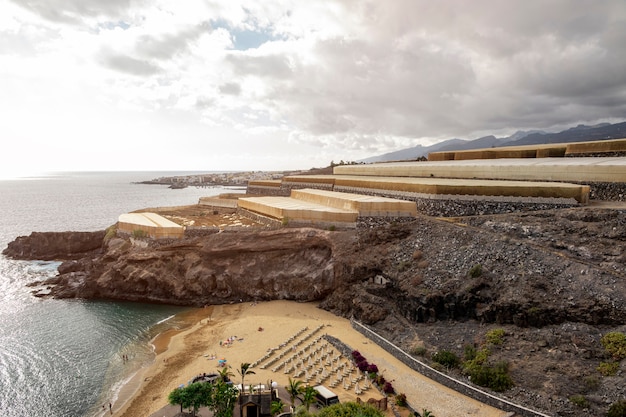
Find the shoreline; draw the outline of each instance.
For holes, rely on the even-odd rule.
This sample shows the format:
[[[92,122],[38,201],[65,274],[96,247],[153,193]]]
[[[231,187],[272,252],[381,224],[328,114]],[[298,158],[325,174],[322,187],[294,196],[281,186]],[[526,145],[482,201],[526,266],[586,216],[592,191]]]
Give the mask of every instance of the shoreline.
[[[198,321],[204,319],[197,316],[205,314],[204,308],[193,308],[191,309],[171,316],[166,321],[173,320],[176,322],[173,327],[168,328],[154,335],[149,342],[153,355],[152,360],[126,376],[123,380],[118,382],[111,393],[111,399],[112,409],[115,415],[126,409],[129,403],[137,394],[142,387],[147,374],[160,355],[167,351],[169,345],[172,338],[194,326]],[[108,409],[101,413],[98,405],[94,408],[99,411],[94,413],[98,416],[103,416],[110,415]],[[154,325],[162,324],[162,321]]]
[[[233,382],[239,383],[237,370],[242,362],[253,363],[305,328],[310,332],[320,328],[319,336],[327,334],[340,340],[354,350],[358,350],[372,363],[376,363],[384,376],[393,382],[397,392],[405,394],[410,404],[417,410],[428,409],[439,417],[455,417],[459,415],[482,417],[505,417],[507,413],[481,403],[438,384],[411,370],[380,347],[352,328],[349,321],[318,308],[315,303],[300,303],[289,301],[271,301],[262,303],[218,305],[196,310],[194,315],[196,320],[192,325],[173,332],[164,332],[155,338],[155,361],[126,383],[113,409],[113,415],[121,417],[149,417],[167,405],[167,394],[181,384],[185,384],[200,373],[218,371],[217,362],[212,356],[226,360],[233,374]],[[255,374],[246,377],[246,383],[254,384],[275,381],[284,387],[292,375],[265,367],[261,363],[254,368]],[[345,389],[340,384],[332,390],[338,394],[342,402],[356,401],[357,395],[354,389]],[[380,399],[383,395],[371,388],[357,396],[366,401],[370,398]],[[401,409],[403,417],[409,414],[407,409]],[[228,338],[232,338],[234,342],[224,343]],[[328,386],[330,379],[323,384]]]

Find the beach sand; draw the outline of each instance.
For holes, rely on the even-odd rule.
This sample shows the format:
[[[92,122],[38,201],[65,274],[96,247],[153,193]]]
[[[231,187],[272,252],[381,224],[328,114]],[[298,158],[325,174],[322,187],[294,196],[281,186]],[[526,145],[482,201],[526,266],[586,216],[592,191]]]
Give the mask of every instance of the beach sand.
[[[260,302],[213,306],[193,310],[184,317],[190,326],[178,331],[166,331],[153,341],[157,355],[153,364],[135,375],[122,391],[113,407],[114,415],[122,417],[148,417],[168,404],[167,397],[170,392],[181,384],[186,384],[198,374],[219,372],[218,361],[224,359],[234,375],[231,379],[237,384],[241,383],[241,378],[237,371],[242,363],[259,363],[253,368],[254,374],[245,376],[245,384],[267,384],[272,380],[283,386],[287,385],[289,378],[303,380],[305,376],[294,378],[293,373],[285,374],[283,369],[273,371],[283,360],[278,360],[262,370],[263,365],[283,351],[292,349],[294,353],[324,334],[337,338],[354,350],[358,350],[369,362],[377,365],[381,374],[392,383],[397,393],[404,393],[409,403],[417,410],[428,409],[439,417],[477,416],[486,417],[505,417],[508,413],[473,400],[418,374],[351,327],[349,321],[317,308],[315,303],[299,303],[287,301]],[[357,400],[354,384],[347,390],[340,384],[332,389],[343,402]],[[381,399],[382,395],[375,388],[371,387],[358,396],[365,402],[370,398]],[[307,336],[308,340],[295,348],[289,346]],[[260,361],[272,348],[277,350],[266,360]],[[351,358],[339,358],[336,363],[348,362]],[[327,387],[334,378],[330,377],[323,383]],[[286,342],[300,332],[291,344]],[[229,338],[233,339],[233,343],[223,343]],[[318,385],[314,377],[310,385]],[[324,341],[320,341],[314,346],[320,346]]]

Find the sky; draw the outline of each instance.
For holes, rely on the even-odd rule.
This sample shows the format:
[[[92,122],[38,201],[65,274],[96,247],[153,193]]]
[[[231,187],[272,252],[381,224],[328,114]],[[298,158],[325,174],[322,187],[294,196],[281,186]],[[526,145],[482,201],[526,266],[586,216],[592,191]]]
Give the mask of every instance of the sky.
[[[474,139],[486,135],[507,136],[521,130],[559,131],[582,123],[621,122],[626,119],[626,3],[622,0],[507,0],[387,0],[251,1],[219,0],[0,0],[0,136],[2,145],[0,175],[72,170],[179,170],[196,171],[286,170],[328,166],[331,161],[354,161],[418,145],[429,145],[451,138]]]

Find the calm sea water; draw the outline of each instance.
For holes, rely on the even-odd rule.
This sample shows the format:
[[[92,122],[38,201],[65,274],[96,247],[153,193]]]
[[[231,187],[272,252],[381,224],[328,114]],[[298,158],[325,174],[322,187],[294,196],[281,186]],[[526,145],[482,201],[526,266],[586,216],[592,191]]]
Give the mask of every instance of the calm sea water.
[[[115,400],[117,390],[132,373],[152,360],[153,356],[149,341],[160,331],[177,324],[171,316],[183,310],[178,307],[96,301],[39,299],[32,296],[27,283],[56,275],[57,262],[15,261],[0,255],[0,415],[12,417],[66,416],[87,417],[102,415],[102,405]],[[219,188],[193,188],[171,190],[165,186],[132,184],[162,176],[186,174],[178,172],[113,173],[63,173],[37,178],[14,180],[0,180],[0,251],[17,236],[27,235],[34,231],[90,231],[103,229],[115,223],[120,214],[141,208],[193,204],[202,196],[218,194],[225,191]],[[129,355],[130,361],[122,360],[125,355]]]

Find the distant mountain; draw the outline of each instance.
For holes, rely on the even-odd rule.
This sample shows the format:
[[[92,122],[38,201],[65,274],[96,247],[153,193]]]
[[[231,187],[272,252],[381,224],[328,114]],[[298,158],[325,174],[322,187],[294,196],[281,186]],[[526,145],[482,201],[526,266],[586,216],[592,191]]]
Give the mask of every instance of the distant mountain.
[[[526,136],[521,139],[514,141],[509,141],[503,146],[514,146],[539,144],[560,143],[566,143],[582,141],[591,141],[613,139],[626,137],[626,122],[615,124],[604,123],[592,126],[579,125],[558,133],[534,133]]]
[[[626,122],[616,124],[604,123],[591,126],[581,125],[556,133],[548,133],[539,130],[519,131],[509,137],[499,138],[492,135],[472,140],[451,139],[426,147],[421,145],[367,158],[360,161],[366,163],[411,160],[415,160],[422,157],[426,157],[432,152],[466,150],[506,146],[515,146],[541,144],[604,140],[622,138],[626,138]]]

